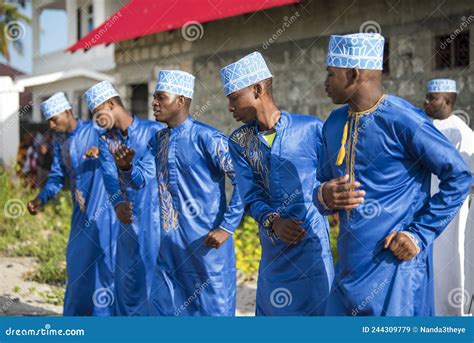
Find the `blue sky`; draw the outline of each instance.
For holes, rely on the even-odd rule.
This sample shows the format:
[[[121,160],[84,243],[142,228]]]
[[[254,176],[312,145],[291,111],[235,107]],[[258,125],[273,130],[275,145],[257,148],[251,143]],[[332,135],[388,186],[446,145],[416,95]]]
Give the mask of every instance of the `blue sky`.
[[[55,10],[46,10],[41,13],[40,20],[41,33],[40,36],[40,53],[42,54],[67,48],[67,19],[65,11]],[[11,58],[10,59],[10,65],[18,69],[27,73],[32,73],[32,29],[30,25],[25,24],[25,34],[23,40],[22,39],[24,52],[23,56],[18,54],[16,50],[12,47],[10,49]],[[20,8],[22,12],[31,18],[31,2],[28,1],[24,9]],[[0,56],[0,63],[7,63],[5,59]]]

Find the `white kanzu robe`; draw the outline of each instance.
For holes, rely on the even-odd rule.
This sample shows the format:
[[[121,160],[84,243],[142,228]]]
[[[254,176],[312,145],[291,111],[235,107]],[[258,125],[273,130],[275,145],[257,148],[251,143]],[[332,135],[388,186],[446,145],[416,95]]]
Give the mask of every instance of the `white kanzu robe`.
[[[465,267],[465,288],[469,297],[467,304],[467,308],[465,312],[468,315],[474,316],[474,192],[471,192],[471,200],[470,207],[466,229],[465,252],[466,250]]]
[[[466,199],[458,213],[445,230],[434,242],[433,256],[434,260],[435,302],[435,313],[439,316],[459,316],[474,312],[474,210],[472,204],[470,217],[468,221],[469,203],[472,196]],[[444,120],[433,120],[434,126],[444,134],[460,153],[474,175],[474,133],[458,116],[452,115]],[[439,179],[433,174],[431,188],[432,195],[438,192]]]

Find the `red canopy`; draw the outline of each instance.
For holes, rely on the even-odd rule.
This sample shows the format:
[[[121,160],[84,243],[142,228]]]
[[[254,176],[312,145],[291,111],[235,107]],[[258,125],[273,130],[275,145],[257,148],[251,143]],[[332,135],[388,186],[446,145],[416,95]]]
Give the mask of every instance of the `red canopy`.
[[[130,39],[139,38],[151,34],[180,28],[192,21],[203,23],[229,17],[299,2],[298,0],[177,0],[131,0],[123,7],[99,26],[66,50],[72,52],[81,49],[89,49],[93,46],[112,43]]]

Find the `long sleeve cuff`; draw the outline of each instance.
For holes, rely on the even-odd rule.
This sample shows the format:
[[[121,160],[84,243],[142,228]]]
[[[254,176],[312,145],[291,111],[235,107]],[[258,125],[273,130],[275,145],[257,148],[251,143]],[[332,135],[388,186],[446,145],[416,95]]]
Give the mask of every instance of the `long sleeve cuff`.
[[[404,235],[408,237],[416,247],[417,249],[417,255],[421,250],[420,243],[418,239],[417,238],[414,233],[407,231],[400,231],[399,233]]]
[[[325,183],[325,181],[315,188],[313,197],[313,201],[318,210],[321,214],[326,216],[333,213],[334,211],[329,208],[325,202],[322,193],[322,189]]]
[[[47,203],[48,199],[46,195],[42,193],[41,193],[37,195],[36,199],[39,199],[41,201],[41,205],[43,206]]]
[[[111,202],[114,208],[119,204],[121,203],[125,203],[126,201],[126,200],[122,191],[120,191],[110,197]]]
[[[224,225],[220,225],[219,228],[225,231],[231,235],[235,234],[234,233],[234,231],[227,229]]]

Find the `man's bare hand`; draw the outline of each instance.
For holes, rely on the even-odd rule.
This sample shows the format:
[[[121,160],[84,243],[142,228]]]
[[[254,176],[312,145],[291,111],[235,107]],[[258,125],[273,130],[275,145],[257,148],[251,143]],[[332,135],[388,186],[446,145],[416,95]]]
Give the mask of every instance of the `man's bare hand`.
[[[206,246],[218,249],[228,238],[230,234],[226,231],[221,228],[217,228],[209,232],[204,242]]]
[[[305,234],[305,230],[300,225],[304,222],[291,219],[286,219],[278,217],[274,220],[272,228],[278,235],[283,242],[289,245],[295,244],[302,240]]]
[[[338,210],[349,210],[358,206],[364,202],[365,191],[356,189],[362,186],[359,182],[348,183],[349,175],[330,180],[323,185],[322,192],[323,199],[329,209]],[[350,189],[354,189],[354,191],[350,191]]]
[[[115,151],[114,156],[116,164],[120,170],[128,170],[132,167],[131,166],[135,152],[133,149],[129,148],[125,145],[119,145]]]
[[[411,239],[405,234],[398,232],[392,232],[385,238],[384,243],[384,249],[390,248],[395,256],[402,260],[409,261],[418,254],[418,249]]]
[[[29,202],[28,201],[27,208],[28,210],[31,215],[35,215],[43,208],[42,203],[40,199],[37,198],[33,200]]]
[[[133,213],[132,208],[133,210],[132,204],[129,202],[123,202],[116,205],[115,210],[117,216],[121,223],[126,224],[132,224],[133,222]]]

